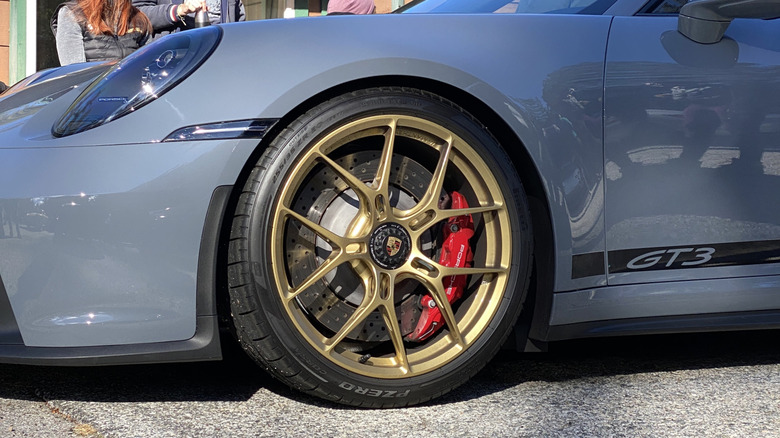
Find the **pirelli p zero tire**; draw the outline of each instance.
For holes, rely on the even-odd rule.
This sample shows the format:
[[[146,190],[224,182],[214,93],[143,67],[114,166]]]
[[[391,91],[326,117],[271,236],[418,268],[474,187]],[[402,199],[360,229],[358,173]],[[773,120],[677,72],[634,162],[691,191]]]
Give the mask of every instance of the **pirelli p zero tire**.
[[[448,100],[422,91],[404,88],[380,88],[349,93],[320,104],[287,126],[260,158],[245,185],[233,218],[228,271],[232,317],[239,342],[258,363],[292,387],[342,404],[369,407],[405,406],[432,399],[465,382],[492,358],[511,331],[521,309],[530,275],[531,234],[527,201],[518,176],[496,139],[471,115]]]

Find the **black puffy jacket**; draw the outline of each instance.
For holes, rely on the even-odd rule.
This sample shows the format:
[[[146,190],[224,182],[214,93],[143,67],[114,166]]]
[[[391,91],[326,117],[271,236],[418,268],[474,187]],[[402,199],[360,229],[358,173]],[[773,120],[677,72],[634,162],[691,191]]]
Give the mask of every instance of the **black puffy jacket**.
[[[78,5],[75,1],[59,4],[54,12],[50,23],[52,31],[56,37],[58,28],[58,18],[61,7],[67,6],[70,11],[72,11],[81,27],[82,38],[84,45],[84,51],[87,62],[121,59],[125,57],[142,46],[149,38],[149,34],[141,31],[133,31],[121,36],[113,35],[96,35],[89,32],[88,28]]]

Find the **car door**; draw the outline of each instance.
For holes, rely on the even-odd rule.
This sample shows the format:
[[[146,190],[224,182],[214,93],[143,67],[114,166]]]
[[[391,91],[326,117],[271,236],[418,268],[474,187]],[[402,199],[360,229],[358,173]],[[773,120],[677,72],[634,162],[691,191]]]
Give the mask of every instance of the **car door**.
[[[613,18],[606,58],[605,81],[605,216],[609,285],[620,285],[652,282],[780,275],[780,83],[780,20],[734,19],[721,41],[713,44],[699,44],[677,32],[679,0],[647,8],[639,15]]]

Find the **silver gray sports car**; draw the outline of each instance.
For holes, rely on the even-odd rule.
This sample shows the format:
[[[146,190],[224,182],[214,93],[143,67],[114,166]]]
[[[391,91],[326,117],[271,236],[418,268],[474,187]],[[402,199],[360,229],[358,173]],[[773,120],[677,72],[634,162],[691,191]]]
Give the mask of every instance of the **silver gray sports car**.
[[[527,0],[423,0],[386,15],[295,18],[212,26],[169,35],[117,63],[78,64],[37,73],[0,95],[0,362],[79,366],[221,359],[220,332],[231,332],[249,356],[287,385],[326,399],[355,406],[394,407],[423,402],[451,390],[479,371],[501,347],[541,351],[549,341],[598,336],[780,327],[780,25],[778,0]]]

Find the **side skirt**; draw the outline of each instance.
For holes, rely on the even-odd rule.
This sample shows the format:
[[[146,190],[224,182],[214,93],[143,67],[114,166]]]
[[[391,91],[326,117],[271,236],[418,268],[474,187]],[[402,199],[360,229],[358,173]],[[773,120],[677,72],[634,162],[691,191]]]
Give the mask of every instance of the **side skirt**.
[[[558,341],[572,339],[617,336],[685,333],[728,331],[742,331],[762,329],[780,329],[780,311],[758,311],[754,312],[729,313],[702,315],[689,315],[603,321],[554,326],[550,328],[548,341]]]

